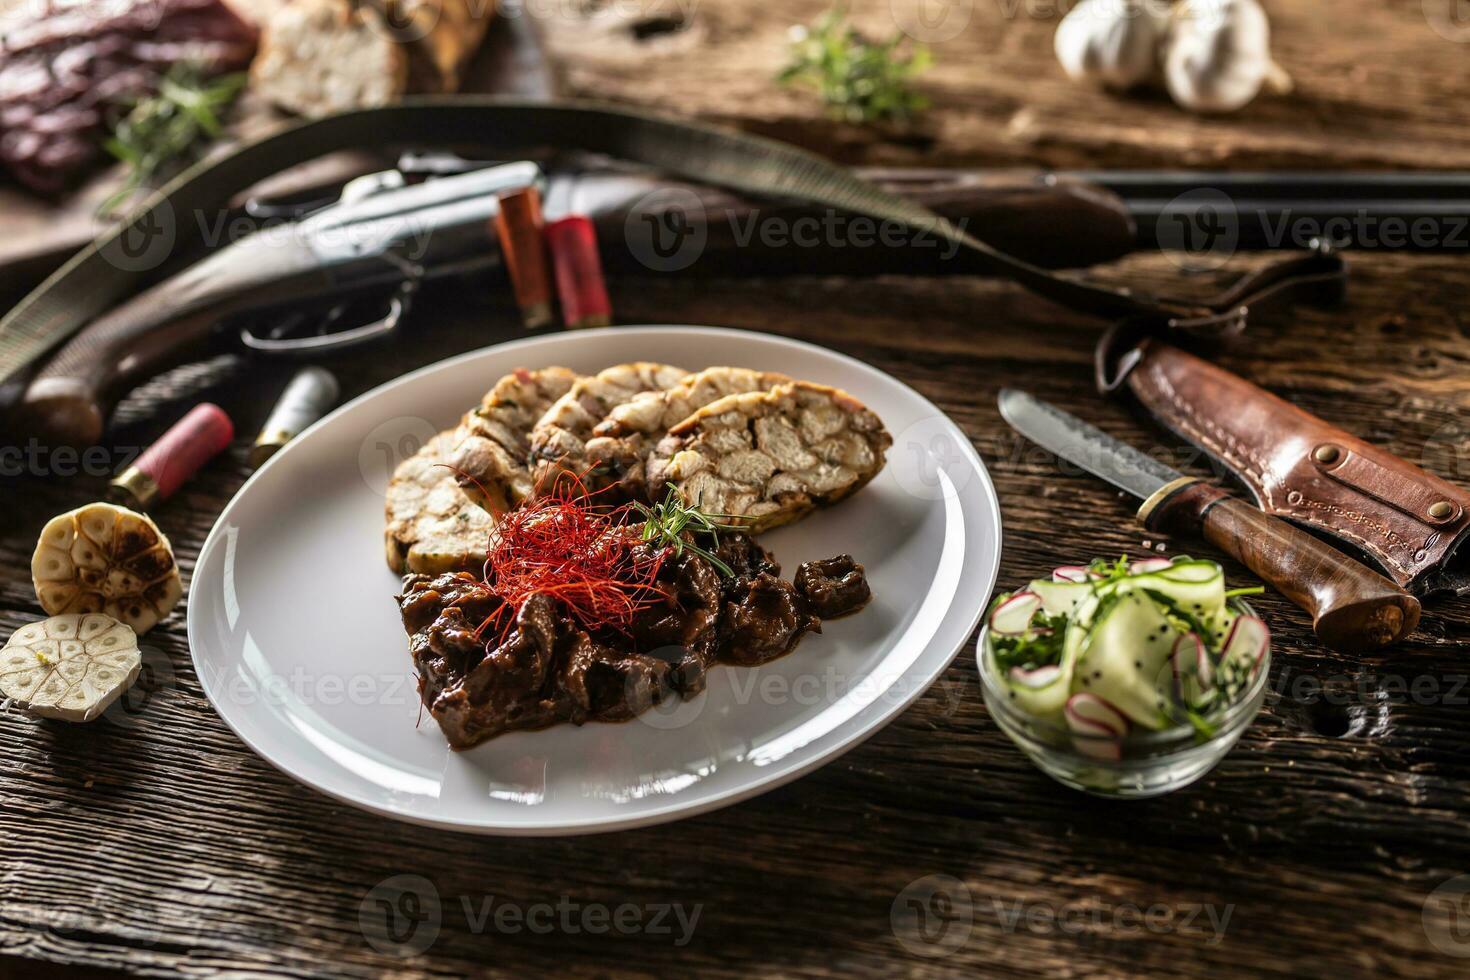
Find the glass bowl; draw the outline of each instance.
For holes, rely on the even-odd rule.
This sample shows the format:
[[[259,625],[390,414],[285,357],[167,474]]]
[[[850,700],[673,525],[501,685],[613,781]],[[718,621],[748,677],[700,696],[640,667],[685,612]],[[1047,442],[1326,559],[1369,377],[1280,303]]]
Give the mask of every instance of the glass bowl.
[[[981,630],[978,647],[979,668],[985,705],[999,726],[1039,769],[1066,786],[1103,797],[1140,799],[1161,795],[1189,785],[1211,770],[1237,741],[1259,711],[1265,695],[1271,660],[1269,637],[1258,670],[1238,700],[1209,717],[1216,731],[1207,738],[1190,726],[1132,733],[1119,738],[1074,732],[1065,725],[1039,719],[1025,713],[1011,703],[1006,686],[994,670],[989,626]],[[1233,598],[1230,606],[1241,615],[1255,615],[1249,604]]]

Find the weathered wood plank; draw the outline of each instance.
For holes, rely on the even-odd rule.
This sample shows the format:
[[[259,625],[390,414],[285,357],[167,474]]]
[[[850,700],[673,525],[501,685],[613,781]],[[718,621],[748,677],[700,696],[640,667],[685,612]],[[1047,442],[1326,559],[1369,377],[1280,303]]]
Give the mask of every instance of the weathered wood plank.
[[[1258,601],[1277,633],[1272,697],[1238,749],[1200,786],[1148,804],[1107,804],[1061,789],[1032,769],[985,715],[970,647],[915,706],[873,739],[823,770],[755,801],[679,824],[599,838],[509,841],[426,831],[364,815],[298,786],[244,748],[209,707],[192,672],[180,616],[148,635],[153,670],[136,714],[80,729],[0,714],[0,975],[32,976],[47,964],[106,974],[328,976],[570,975],[913,976],[1213,977],[1323,975],[1460,976],[1462,962],[1434,949],[1422,915],[1430,891],[1470,867],[1470,732],[1466,720],[1470,604],[1433,604],[1415,641],[1379,657],[1353,658],[1320,649],[1296,609],[1268,595]],[[819,0],[776,6],[701,0],[689,33],[587,39],[586,26],[551,30],[578,92],[724,118],[856,161],[1058,165],[1465,166],[1463,48],[1433,35],[1416,4],[1339,3],[1330,19],[1309,5],[1273,3],[1281,59],[1297,75],[1301,95],[1224,120],[1195,120],[1161,101],[1125,102],[1066,84],[1048,55],[1052,16],[1005,18],[1003,5],[975,2],[972,28],[936,48],[936,109],[918,140],[884,140],[826,123],[808,99],[770,86],[785,25],[817,15]],[[677,321],[763,329],[824,343],[884,368],[931,398],[964,428],[988,463],[1002,497],[1006,539],[1001,584],[1014,584],[1063,560],[1140,548],[1130,502],[1089,478],[1060,468],[1007,432],[993,406],[1000,385],[1022,385],[1143,446],[1175,447],[1128,410],[1091,394],[1089,353],[1099,327],[997,283],[953,280],[706,282],[675,276],[611,284],[622,322]],[[1356,256],[1348,306],[1267,315],[1217,356],[1226,365],[1352,430],[1468,483],[1465,262],[1449,256]],[[246,440],[290,370],[219,362],[162,379],[124,407],[114,446],[144,444],[197,397],[214,398],[235,414],[243,439],[157,514],[188,574],[216,514],[244,479]],[[441,357],[519,335],[505,300],[429,294],[414,321],[419,334],[332,363],[350,395]],[[0,634],[37,616],[26,568],[35,533],[49,515],[99,496],[103,475],[1,477]],[[680,903],[701,913],[687,946],[672,936],[476,931],[487,897],[519,907]],[[445,905],[438,938],[425,954],[406,958],[374,948],[359,930],[359,907],[375,884],[402,873],[427,876]],[[964,947],[943,957],[918,957],[896,937],[889,914],[905,886],[934,873],[961,880],[972,898],[972,928]],[[1226,273],[1184,278],[1166,256],[1140,254],[1103,274],[1153,288],[1210,290]],[[1159,906],[1171,917],[1159,931],[1138,930],[1131,910]],[[855,4],[865,24],[886,29],[884,3]],[[1217,942],[1207,917],[1182,918],[1203,907],[1228,919]],[[1418,677],[1434,688],[1426,698],[1409,693]]]

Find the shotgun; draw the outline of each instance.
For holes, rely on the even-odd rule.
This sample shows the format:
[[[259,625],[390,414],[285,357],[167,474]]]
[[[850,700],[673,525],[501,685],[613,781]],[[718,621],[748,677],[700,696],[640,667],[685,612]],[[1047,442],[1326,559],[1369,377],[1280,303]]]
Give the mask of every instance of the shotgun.
[[[329,204],[304,191],[284,206],[252,201],[243,210],[253,230],[210,251],[94,319],[44,361],[23,384],[9,386],[9,429],[58,444],[85,446],[100,440],[111,406],[135,385],[171,367],[229,348],[270,356],[312,356],[370,340],[397,328],[421,282],[451,277],[484,277],[501,262],[493,226],[499,192],[532,184],[541,186],[548,220],[573,211],[593,218],[606,271],[617,274],[727,276],[850,273],[944,274],[977,271],[969,257],[866,219],[850,219],[798,203],[749,201],[721,190],[622,170],[543,170],[531,161],[489,164],[440,159],[352,179]],[[1049,268],[1087,266],[1126,254],[1134,240],[1134,225],[1119,200],[1086,184],[1021,176],[936,171],[886,182],[958,224],[984,229],[989,240]],[[237,214],[175,216],[217,229],[238,229]],[[347,304],[383,313],[352,323]],[[144,240],[135,251],[144,262],[151,244]]]

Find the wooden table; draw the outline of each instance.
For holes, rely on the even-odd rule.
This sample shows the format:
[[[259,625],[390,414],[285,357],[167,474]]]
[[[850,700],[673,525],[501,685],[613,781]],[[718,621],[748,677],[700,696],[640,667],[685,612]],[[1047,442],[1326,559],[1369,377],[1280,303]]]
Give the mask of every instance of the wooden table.
[[[1258,603],[1276,631],[1271,697],[1238,748],[1201,784],[1151,803],[1106,803],[1063,789],[1032,769],[982,707],[971,643],[930,691],[890,727],[822,771],[748,803],[677,824],[592,839],[506,840],[428,831],[362,814],[297,785],[243,747],[209,706],[192,671],[181,614],[147,636],[151,666],[123,723],[68,726],[0,714],[0,973],[25,977],[62,963],[77,972],[303,975],[617,974],[1014,976],[1464,975],[1470,943],[1430,892],[1470,869],[1469,607],[1464,600],[1433,603],[1413,641],[1380,657],[1337,656],[1315,644],[1298,610],[1268,595]],[[709,114],[864,162],[1073,165],[1470,167],[1464,46],[1440,37],[1417,5],[1272,3],[1280,58],[1298,77],[1298,95],[1259,103],[1233,119],[1195,120],[1157,99],[1123,101],[1067,84],[1048,54],[1054,16],[1028,17],[1026,4],[972,3],[973,23],[955,40],[934,44],[938,65],[928,80],[937,104],[918,137],[884,138],[825,122],[809,101],[770,84],[787,22],[817,15],[818,0],[780,5],[701,0],[684,31],[556,22],[549,29],[576,91]],[[1005,523],[1004,586],[1066,561],[1139,549],[1142,537],[1120,495],[1025,448],[1000,422],[993,401],[1001,384],[1022,385],[1141,445],[1174,445],[1091,391],[1088,358],[1099,327],[995,282],[921,280],[704,282],[676,276],[611,284],[621,321],[680,321],[762,329],[837,347],[891,372],[942,406],[973,438],[1000,490]],[[1336,311],[1302,309],[1260,320],[1218,360],[1302,405],[1449,477],[1470,483],[1470,319],[1464,299],[1470,276],[1462,256],[1366,254],[1354,257],[1351,303]],[[38,616],[26,568],[35,535],[48,516],[100,496],[105,475],[55,476],[63,461],[42,451],[31,475],[4,477],[0,632]],[[503,297],[475,306],[428,296],[414,338],[332,362],[350,395],[440,357],[518,335]],[[287,373],[214,362],[159,380],[125,404],[111,446],[144,443],[199,397],[217,400],[252,434]],[[559,926],[552,934],[475,927],[487,897],[523,909],[677,905],[700,914],[687,944],[678,929],[627,936]],[[364,940],[358,910],[375,885],[395,875],[425,875],[444,903],[438,938],[419,956]],[[245,438],[156,514],[188,572],[218,511],[247,475]],[[931,943],[892,922],[894,906],[936,874],[962,914]],[[1181,287],[1170,257],[1143,253],[1105,273],[1145,285]],[[1202,290],[1252,263],[1244,259],[1184,285]],[[886,3],[855,4],[864,24],[884,26]]]

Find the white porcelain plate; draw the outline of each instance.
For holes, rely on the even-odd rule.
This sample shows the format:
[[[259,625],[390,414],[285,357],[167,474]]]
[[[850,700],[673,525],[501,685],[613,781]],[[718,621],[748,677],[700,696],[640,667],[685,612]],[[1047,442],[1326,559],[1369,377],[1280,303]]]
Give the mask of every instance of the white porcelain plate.
[[[367,810],[429,826],[499,834],[570,834],[629,828],[707,811],[773,788],[831,760],[893,719],[938,677],[974,631],[996,578],[1002,530],[994,488],[967,438],[936,407],[906,386],[857,360],[821,348],[759,333],[694,327],[625,327],[548,336],[500,345],[413,372],[344,405],[289,445],[249,480],[224,511],[200,554],[189,594],[188,627],[194,662],[204,690],[225,721],[254,751],[302,783]],[[400,582],[383,561],[383,496],[391,469],[435,432],[451,426],[502,375],[515,368],[560,364],[585,373],[632,360],[658,360],[692,369],[725,364],[777,371],[846,389],[878,413],[896,439],[886,468],[870,485],[839,505],[763,537],[790,576],[801,561],[849,552],[865,565],[876,598],[861,613],[828,623],[790,655],[757,669],[715,667],[705,693],[622,724],[591,724],[506,734],[467,752],[451,752],[432,718],[421,708],[394,597]]]

